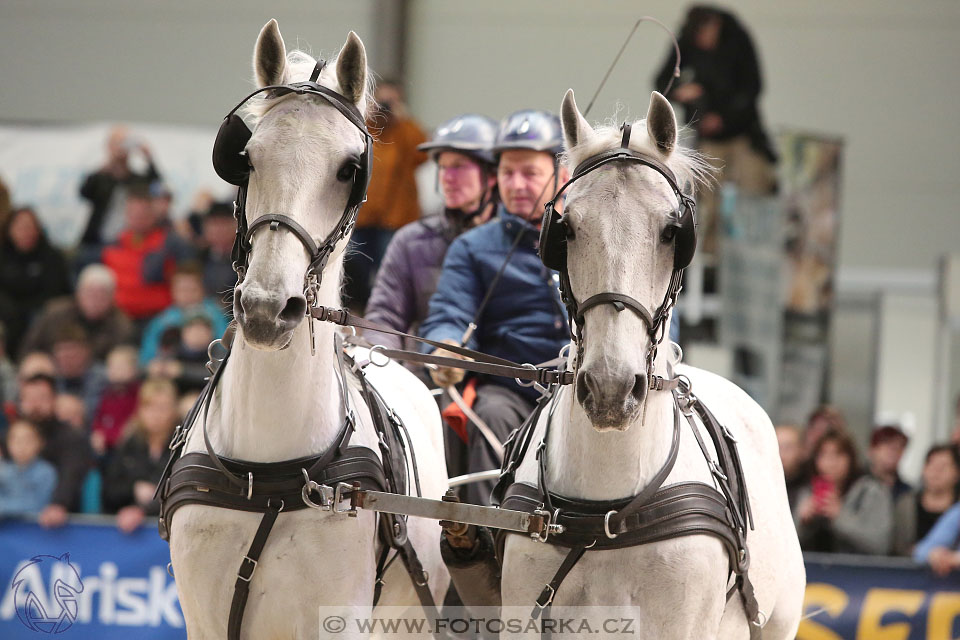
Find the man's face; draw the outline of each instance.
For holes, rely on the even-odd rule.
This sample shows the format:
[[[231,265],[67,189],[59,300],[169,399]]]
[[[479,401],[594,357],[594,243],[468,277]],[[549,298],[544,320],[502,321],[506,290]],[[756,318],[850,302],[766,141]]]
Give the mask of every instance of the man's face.
[[[83,316],[89,320],[97,320],[105,316],[113,304],[113,288],[99,284],[94,284],[86,283],[79,286],[76,293],[76,298],[78,306]]]
[[[887,438],[878,443],[870,448],[868,452],[871,464],[877,473],[889,474],[895,473],[897,469],[902,456],[906,447],[906,440],[902,438]]]
[[[155,219],[150,199],[139,197],[128,197],[126,201],[125,215],[128,230],[141,234],[145,233],[152,228]]]
[[[492,177],[487,177],[479,164],[466,155],[450,151],[439,153],[437,160],[439,180],[445,206],[452,209],[460,209],[466,212],[472,212],[477,209],[484,195],[494,182]]]
[[[66,378],[78,378],[84,376],[87,372],[90,364],[91,352],[90,346],[83,341],[70,339],[57,342],[53,346],[53,355],[57,368],[58,373]]]
[[[501,153],[498,168],[498,184],[501,197],[507,211],[534,223],[539,223],[542,219],[544,206],[554,195],[554,171],[555,167],[553,155],[549,153],[527,150],[508,150]],[[557,185],[562,180],[558,178]]]
[[[203,222],[203,236],[205,241],[211,249],[222,254],[229,253],[232,249],[236,232],[236,223],[234,219],[226,216],[215,216],[205,218]]]
[[[35,382],[25,382],[21,384],[20,395],[20,412],[33,422],[43,421],[53,417],[55,409],[55,392],[46,381],[37,381]]]

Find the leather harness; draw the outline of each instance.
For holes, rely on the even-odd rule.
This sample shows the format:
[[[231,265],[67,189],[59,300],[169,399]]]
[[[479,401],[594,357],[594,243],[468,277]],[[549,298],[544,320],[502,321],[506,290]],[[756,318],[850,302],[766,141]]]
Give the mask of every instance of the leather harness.
[[[508,440],[500,482],[494,490],[494,502],[503,508],[531,512],[544,509],[552,514],[551,522],[562,526],[561,532],[542,537],[541,541],[570,549],[561,566],[537,598],[532,618],[547,617],[557,590],[566,576],[586,551],[617,549],[692,535],[706,534],[715,536],[723,543],[728,555],[730,572],[734,580],[726,598],[739,591],[750,624],[751,640],[759,638],[763,615],[760,611],[748,573],[750,561],[746,543],[747,528],[753,529],[753,519],[735,438],[693,393],[685,376],[675,377],[672,443],[666,461],[647,486],[634,497],[606,501],[596,501],[565,497],[550,492],[546,486],[547,441],[557,401],[548,414],[544,436],[537,448],[538,482],[536,486],[515,480],[515,472],[527,453],[540,415],[556,394],[556,388],[543,397],[532,415]],[[662,486],[677,461],[682,416],[686,419],[708,464],[716,486],[694,481]],[[718,460],[712,458],[697,423],[697,416],[714,445]],[[499,530],[496,534],[497,557],[502,565],[506,532]],[[546,626],[543,637],[549,636]]]
[[[260,463],[225,458],[212,452],[206,432],[206,409],[227,362],[225,357],[170,443],[173,453],[160,481],[157,492],[161,502],[159,529],[162,539],[169,541],[173,514],[183,505],[196,504],[264,514],[238,570],[228,621],[228,640],[238,640],[250,585],[263,549],[279,514],[311,507],[339,512],[338,504],[353,491],[363,489],[408,494],[407,455],[411,457],[416,495],[421,495],[414,452],[405,448],[409,438],[404,424],[367,380],[362,368],[344,353],[338,339],[335,347],[339,359],[344,402],[347,398],[343,359],[348,359],[350,371],[359,379],[362,395],[372,417],[380,445],[380,455],[369,448],[349,444],[357,423],[348,404],[344,404],[345,416],[344,423],[330,448],[318,455],[278,462]],[[407,568],[425,612],[435,620],[439,615],[428,585],[428,577],[407,534],[406,518],[382,513],[377,527],[382,548],[378,560],[373,604],[377,605],[390,550],[395,549]],[[203,407],[203,429],[209,452],[182,453],[191,427]],[[320,504],[315,503],[312,494],[319,496]]]

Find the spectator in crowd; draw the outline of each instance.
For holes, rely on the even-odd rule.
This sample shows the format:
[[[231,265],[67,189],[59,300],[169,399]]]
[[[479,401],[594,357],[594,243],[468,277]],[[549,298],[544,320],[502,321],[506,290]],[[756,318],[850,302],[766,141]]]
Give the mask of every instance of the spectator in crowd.
[[[893,553],[897,555],[911,555],[914,544],[928,534],[937,520],[959,499],[958,488],[960,481],[960,451],[950,443],[932,446],[926,456],[922,474],[922,485],[918,492],[905,493],[896,500],[895,505]]]
[[[169,346],[164,346],[159,356],[150,362],[146,371],[152,377],[162,377],[173,381],[181,392],[201,390],[205,385],[209,373],[205,365],[208,360],[207,349],[213,338],[212,327],[208,316],[201,313],[192,313],[187,315],[182,328],[171,328],[165,333],[163,342],[169,342]]]
[[[112,271],[101,263],[88,265],[80,272],[75,295],[51,300],[32,324],[25,338],[20,354],[35,351],[52,352],[54,340],[62,327],[68,325],[77,325],[85,330],[91,345],[93,358],[97,361],[103,361],[109,351],[118,344],[133,342],[136,336],[132,322],[115,304],[116,281]]]
[[[813,461],[813,476],[809,485],[799,492],[795,519],[802,549],[811,551],[856,553],[880,555],[890,553],[893,523],[893,506],[889,490],[875,478],[859,472],[855,446],[851,438],[845,432],[830,430],[820,440],[814,450]]]
[[[86,475],[91,466],[91,457],[85,436],[58,421],[55,417],[55,381],[47,375],[39,374],[21,381],[19,402],[20,414],[38,426],[45,442],[41,456],[55,467],[58,477],[51,501],[40,514],[38,520],[43,527],[55,527],[63,525],[66,521],[68,512],[76,510],[79,505],[80,492]]]
[[[0,182],[0,227],[5,223],[7,217],[11,211],[11,201],[9,188],[7,186],[1,179]]]
[[[33,318],[49,299],[68,293],[70,289],[69,273],[63,254],[49,243],[36,212],[28,207],[21,207],[14,210],[0,229],[0,319],[6,327],[6,353],[18,354],[20,344]]]
[[[890,489],[894,503],[902,496],[912,492],[912,487],[901,479],[898,469],[899,464],[908,443],[908,437],[901,427],[897,425],[890,424],[877,426],[872,433],[868,451],[869,467],[869,473]]]
[[[117,525],[123,532],[130,532],[139,527],[146,515],[159,514],[159,504],[153,500],[155,489],[170,454],[168,446],[179,417],[177,403],[178,399],[175,387],[170,381],[162,379],[147,379],[140,388],[135,416],[130,423],[105,472],[103,487],[103,505],[108,512],[117,513]]]
[[[26,353],[20,362],[17,374],[18,384],[27,379],[39,375],[44,375],[54,379],[56,373],[56,366],[52,356],[48,353],[40,351]]]
[[[15,366],[9,357],[6,351],[6,347],[5,326],[0,321],[0,408],[5,407],[16,402],[17,388],[17,371]],[[3,421],[2,415],[3,411],[0,411],[0,421]]]
[[[918,542],[913,552],[913,558],[916,562],[929,565],[935,574],[939,576],[945,576],[954,571],[960,570],[960,504],[953,504],[936,522],[932,528],[924,538]]]
[[[44,445],[43,437],[37,425],[27,419],[16,419],[7,431],[6,446],[10,460],[0,460],[0,517],[16,515],[36,515],[42,512],[50,502],[57,482],[57,475],[53,465],[39,457]]]
[[[173,304],[150,321],[144,332],[140,354],[140,363],[143,368],[156,356],[161,337],[167,329],[182,327],[187,314],[201,314],[207,317],[216,336],[221,336],[226,329],[227,321],[221,307],[210,298],[206,298],[203,283],[203,274],[198,262],[187,262],[177,266],[171,281]]]
[[[91,204],[91,210],[80,244],[87,250],[94,261],[101,248],[118,240],[127,223],[125,219],[126,201],[130,189],[135,186],[140,189],[146,184],[159,180],[160,176],[153,162],[152,154],[146,144],[131,137],[126,127],[117,126],[110,131],[107,141],[107,161],[101,168],[86,177],[79,194]],[[141,174],[133,171],[129,165],[130,151],[137,149],[147,163],[147,171]]]
[[[699,150],[716,166],[718,183],[733,182],[740,192],[750,195],[766,195],[776,190],[776,176],[774,167],[777,157],[772,144],[762,124],[758,106],[762,85],[760,66],[751,38],[743,24],[731,13],[714,6],[694,5],[689,8],[679,36],[681,74],[667,96],[670,100],[681,103],[685,109],[685,120],[696,130]],[[698,197],[698,213],[701,229],[701,250],[711,255],[716,251],[718,191],[704,190]],[[656,89],[664,90],[673,74],[675,65],[675,50],[671,48],[656,80]]]
[[[201,225],[201,248],[197,257],[202,266],[204,290],[207,297],[217,302],[226,314],[232,313],[233,291],[237,281],[237,276],[232,267],[232,250],[236,232],[236,221],[233,215],[232,202],[214,202],[203,217]]]
[[[804,459],[809,462],[812,458],[813,451],[819,441],[825,433],[831,430],[837,430],[845,432],[847,429],[846,420],[841,410],[829,405],[822,405],[813,412],[808,420],[804,435]]]
[[[803,454],[803,444],[801,431],[796,425],[782,424],[775,427],[779,447],[779,451],[784,473],[787,492],[791,512],[795,512],[797,504],[797,497],[800,491],[808,482],[806,463]]]
[[[140,385],[137,366],[138,356],[137,350],[134,346],[121,345],[113,349],[107,357],[106,364],[106,374],[108,382],[94,415],[91,432],[91,447],[98,455],[103,456],[113,449],[119,440],[125,426],[135,412]]]
[[[498,127],[496,121],[481,115],[465,114],[454,118],[439,127],[432,140],[419,146],[419,150],[428,151],[438,170],[438,179],[444,203],[444,213],[411,222],[395,234],[389,244],[365,313],[367,319],[402,332],[415,332],[427,315],[429,301],[436,288],[444,256],[453,239],[465,231],[488,221],[496,210],[496,162],[492,151]],[[403,341],[400,337],[377,333],[373,339],[377,343],[393,349],[403,348]]]
[[[60,392],[56,394],[54,414],[57,420],[75,430],[86,435],[88,432],[89,421],[87,408],[82,397],[74,393],[68,392]]]
[[[401,227],[417,219],[420,215],[415,170],[427,160],[427,155],[416,148],[427,139],[419,125],[407,114],[401,87],[395,81],[383,80],[377,85],[374,97],[379,108],[368,124],[374,135],[372,178],[368,189],[366,202],[360,211],[351,241],[351,251],[347,256],[344,267],[347,277],[345,293],[351,304],[360,309],[365,308],[376,273],[393,233]]]
[[[88,424],[92,421],[93,415],[107,382],[104,364],[93,361],[92,350],[86,333],[80,325],[66,325],[61,327],[53,344],[53,357],[56,367],[57,392],[74,394],[81,397],[86,408],[85,423]]]
[[[150,317],[158,313],[170,305],[171,299],[169,280],[174,264],[170,261],[163,265],[164,281],[149,283],[144,274],[144,261],[147,256],[160,250],[165,244],[168,230],[155,224],[148,186],[138,185],[127,188],[125,212],[126,225],[115,243],[105,248],[102,254],[103,263],[112,270],[117,283],[115,296],[117,306],[142,327]]]
[[[542,362],[553,359],[570,340],[566,315],[552,271],[542,265],[536,250],[545,202],[551,199],[569,174],[556,158],[562,147],[562,133],[558,117],[544,111],[524,110],[510,115],[501,125],[493,151],[498,155],[498,186],[502,202],[498,220],[463,233],[448,248],[435,294],[430,300],[428,316],[421,327],[423,337],[458,345],[465,340],[468,347],[518,362]],[[499,377],[479,376],[474,411],[502,442],[532,411],[539,392]],[[493,448],[475,428],[468,433],[468,472],[497,468],[500,462]],[[441,367],[430,371],[435,384],[444,387],[461,382],[463,370]],[[472,503],[488,504],[492,482],[468,485],[465,498]],[[477,326],[468,337],[467,331],[473,321]],[[507,260],[510,268],[500,269]],[[439,349],[438,354],[453,355]],[[479,308],[486,297],[486,307]]]

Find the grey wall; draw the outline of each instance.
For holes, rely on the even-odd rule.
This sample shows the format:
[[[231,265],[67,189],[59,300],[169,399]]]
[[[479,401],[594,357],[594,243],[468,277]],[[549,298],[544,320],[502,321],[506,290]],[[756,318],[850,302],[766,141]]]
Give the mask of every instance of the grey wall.
[[[960,183],[952,178],[960,158],[960,122],[955,113],[960,91],[955,75],[960,58],[960,3],[950,0],[905,3],[894,0],[850,0],[846,2],[739,0],[729,3],[753,31],[765,71],[766,89],[763,105],[767,123],[841,135],[846,141],[841,263],[846,266],[926,268],[960,239]],[[363,37],[375,68],[391,69],[394,62],[381,36],[400,12],[389,9],[390,0],[350,0],[319,2],[229,0],[137,2],[118,0],[1,0],[0,5],[0,118],[13,120],[86,121],[122,120],[214,126],[250,83],[250,56],[257,31],[269,17],[277,17],[289,46],[312,47],[314,52],[335,53],[351,27]],[[573,86],[584,106],[634,20],[644,12],[676,27],[683,7],[674,1],[486,0],[482,2],[410,0],[407,59],[410,100],[414,112],[429,127],[458,112],[477,110],[498,117],[526,105],[557,109],[564,90]],[[648,23],[639,31],[590,116],[597,121],[612,116],[618,99],[632,116],[643,116],[654,71],[667,50],[666,35]]]

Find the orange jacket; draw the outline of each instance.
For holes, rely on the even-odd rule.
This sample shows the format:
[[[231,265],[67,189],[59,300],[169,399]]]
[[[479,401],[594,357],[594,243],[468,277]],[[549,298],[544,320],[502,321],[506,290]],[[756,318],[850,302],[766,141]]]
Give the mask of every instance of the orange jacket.
[[[374,155],[372,177],[368,190],[366,203],[360,208],[357,227],[396,229],[418,219],[420,215],[418,196],[414,173],[417,167],[428,159],[426,153],[417,151],[416,146],[426,141],[426,135],[412,119],[394,119],[376,136],[376,123],[367,123],[375,135],[373,150]]]
[[[163,249],[168,231],[162,228],[155,228],[140,238],[128,230],[122,233],[115,244],[105,248],[102,253],[102,262],[113,271],[116,279],[116,305],[131,317],[137,319],[147,318],[160,312],[171,304],[170,284],[168,280],[172,265],[167,265],[165,282],[156,283],[146,283],[143,276],[143,263],[145,255]]]

